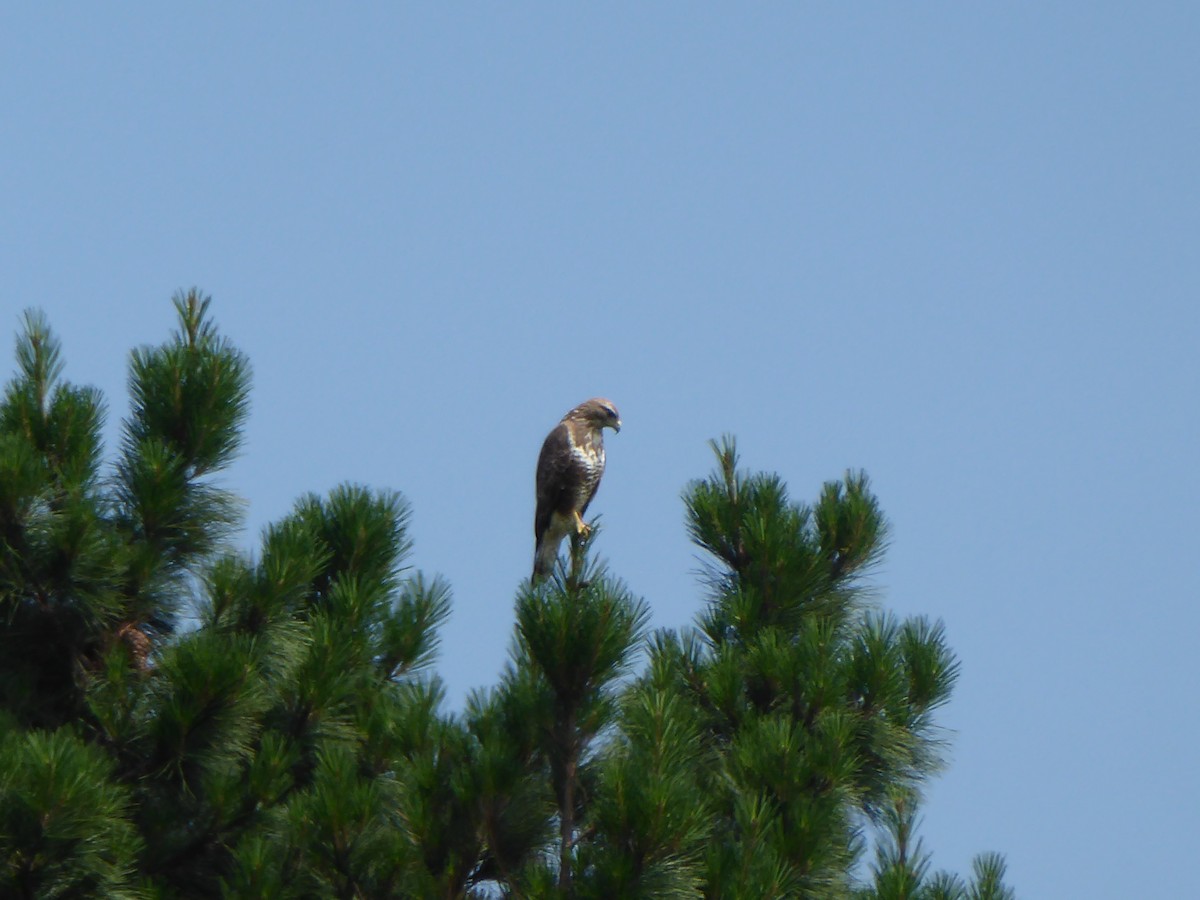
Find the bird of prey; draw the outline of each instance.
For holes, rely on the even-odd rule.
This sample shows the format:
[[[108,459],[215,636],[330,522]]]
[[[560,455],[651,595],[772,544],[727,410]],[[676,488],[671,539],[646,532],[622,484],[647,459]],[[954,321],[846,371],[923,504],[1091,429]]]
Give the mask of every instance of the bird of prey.
[[[571,409],[547,436],[540,451],[536,472],[535,553],[532,580],[545,576],[553,567],[561,540],[570,533],[585,536],[590,530],[582,518],[599,485],[605,466],[603,429],[607,427],[619,432],[621,421],[615,406],[604,398],[593,398]]]

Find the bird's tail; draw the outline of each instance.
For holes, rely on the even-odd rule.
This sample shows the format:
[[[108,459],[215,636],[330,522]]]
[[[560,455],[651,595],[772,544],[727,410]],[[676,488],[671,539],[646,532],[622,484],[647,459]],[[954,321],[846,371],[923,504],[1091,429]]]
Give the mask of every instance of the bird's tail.
[[[547,535],[536,546],[531,582],[535,583],[548,575],[552,570],[557,559],[558,541],[550,540]]]

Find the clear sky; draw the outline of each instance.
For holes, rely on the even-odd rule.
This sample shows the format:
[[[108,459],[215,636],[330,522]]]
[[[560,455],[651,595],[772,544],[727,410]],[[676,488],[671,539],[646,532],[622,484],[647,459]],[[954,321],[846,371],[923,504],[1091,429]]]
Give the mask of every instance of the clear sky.
[[[604,516],[599,549],[664,627],[690,624],[703,601],[679,491],[712,468],[707,439],[736,434],[747,468],[778,471],[802,500],[850,467],[868,471],[893,526],[891,553],[875,580],[887,608],[942,618],[963,665],[959,689],[941,719],[954,732],[951,768],[931,789],[922,833],[937,866],[965,872],[975,851],[1001,850],[1022,898],[1183,897],[1195,890],[1200,601],[1197,541],[1200,345],[1200,5],[1091,3],[761,4],[4,4],[0,23],[0,329],[16,332],[22,308],[42,307],[63,341],[69,380],[101,386],[110,400],[109,447],[119,432],[129,348],[163,340],[174,324],[171,293],[195,285],[211,295],[219,327],[252,357],[255,389],[245,451],[223,482],[248,500],[246,547],[300,495],[348,480],[401,490],[413,504],[414,565],[453,584],[455,602],[438,665],[455,708],[470,688],[493,684],[507,654],[515,589],[532,564],[533,468],[542,437],[568,407],[598,393],[617,403],[626,427],[608,440],[609,469],[592,510]]]

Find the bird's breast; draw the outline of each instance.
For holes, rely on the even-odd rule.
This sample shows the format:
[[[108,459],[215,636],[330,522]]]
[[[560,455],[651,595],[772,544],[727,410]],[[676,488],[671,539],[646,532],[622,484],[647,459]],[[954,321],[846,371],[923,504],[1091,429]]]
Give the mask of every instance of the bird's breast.
[[[590,433],[572,446],[572,455],[576,462],[580,476],[578,480],[580,497],[588,497],[593,492],[603,473],[605,464],[605,455],[602,440],[598,440]]]

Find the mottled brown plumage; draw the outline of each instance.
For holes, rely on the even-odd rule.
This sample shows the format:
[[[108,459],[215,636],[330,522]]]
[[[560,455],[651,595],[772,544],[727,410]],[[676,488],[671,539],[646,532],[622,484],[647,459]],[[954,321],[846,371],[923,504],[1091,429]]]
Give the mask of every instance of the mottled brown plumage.
[[[611,402],[602,398],[594,398],[583,403],[568,412],[545,439],[538,460],[536,479],[535,546],[533,581],[545,575],[552,569],[562,538],[571,533],[586,535],[589,529],[582,518],[598,487],[605,468],[603,429],[607,427],[619,432],[621,425],[619,414]]]

